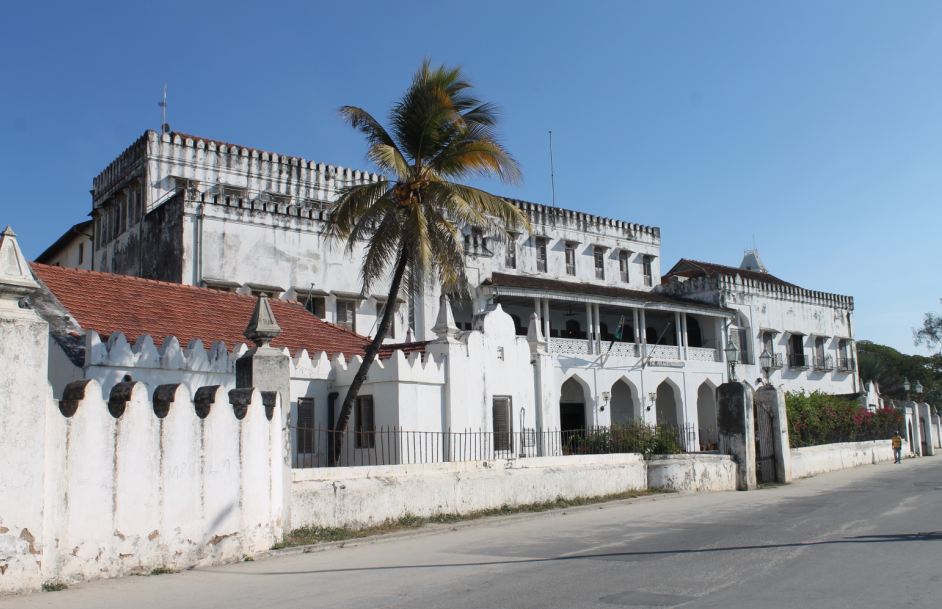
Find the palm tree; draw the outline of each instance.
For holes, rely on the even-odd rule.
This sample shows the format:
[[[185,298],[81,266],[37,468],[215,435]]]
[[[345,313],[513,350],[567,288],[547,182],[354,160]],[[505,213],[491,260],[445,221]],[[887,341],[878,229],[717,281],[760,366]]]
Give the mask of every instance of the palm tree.
[[[355,400],[391,324],[404,278],[417,290],[427,278],[436,275],[444,293],[458,293],[467,291],[462,240],[462,229],[505,237],[512,230],[530,225],[516,205],[480,189],[456,182],[475,175],[494,176],[506,182],[517,182],[521,176],[518,165],[498,141],[493,130],[497,120],[496,108],[471,96],[471,86],[458,68],[432,67],[427,59],[416,73],[409,88],[391,110],[389,116],[390,132],[365,110],[348,105],[339,110],[343,118],[368,138],[368,158],[391,178],[382,181],[343,187],[330,215],[328,234],[345,241],[348,254],[360,243],[367,243],[361,271],[364,293],[376,281],[391,273],[387,303],[378,327],[341,406],[335,430],[345,431]],[[342,432],[334,444],[333,461],[339,458]]]

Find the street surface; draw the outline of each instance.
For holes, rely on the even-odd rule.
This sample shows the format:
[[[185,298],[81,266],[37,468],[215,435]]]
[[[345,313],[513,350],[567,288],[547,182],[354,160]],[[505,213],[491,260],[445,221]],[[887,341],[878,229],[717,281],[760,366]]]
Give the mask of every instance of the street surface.
[[[66,590],[0,600],[0,609],[49,607],[159,609],[208,608],[232,609],[383,608],[518,609],[651,607],[853,609],[942,607],[942,457],[929,457],[896,464],[869,466],[751,492],[664,496],[552,512],[486,520],[369,543],[174,574],[94,582]]]

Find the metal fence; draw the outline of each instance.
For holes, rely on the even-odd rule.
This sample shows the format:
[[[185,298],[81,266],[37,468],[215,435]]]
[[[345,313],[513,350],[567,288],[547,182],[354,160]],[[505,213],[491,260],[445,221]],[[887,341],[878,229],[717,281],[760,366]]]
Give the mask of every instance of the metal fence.
[[[510,432],[470,430],[444,432],[407,430],[397,427],[379,427],[371,431],[338,431],[322,427],[291,427],[294,468],[308,468],[340,466],[389,465],[496,460],[509,460],[528,457],[626,453],[667,454],[700,450],[694,425],[647,425],[635,424],[572,430],[544,430],[528,429]]]

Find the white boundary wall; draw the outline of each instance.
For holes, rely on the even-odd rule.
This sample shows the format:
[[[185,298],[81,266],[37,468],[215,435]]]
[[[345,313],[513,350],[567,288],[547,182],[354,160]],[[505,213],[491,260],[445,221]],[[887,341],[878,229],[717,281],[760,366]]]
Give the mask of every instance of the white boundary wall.
[[[808,477],[823,473],[861,466],[894,461],[891,440],[874,441],[839,443],[797,448],[791,449],[791,463],[793,479]]]
[[[363,527],[397,519],[407,514],[424,517],[442,514],[463,514],[510,505],[521,505],[565,498],[593,497],[651,488],[681,491],[713,491],[736,490],[735,465],[730,457],[717,455],[677,455],[646,461],[638,454],[615,454],[531,458],[516,460],[387,466],[293,469],[291,495],[292,527],[316,526],[327,527]]]
[[[656,456],[646,462],[648,484],[648,488],[682,492],[707,492],[736,490],[737,467],[731,456],[715,454],[681,454]]]

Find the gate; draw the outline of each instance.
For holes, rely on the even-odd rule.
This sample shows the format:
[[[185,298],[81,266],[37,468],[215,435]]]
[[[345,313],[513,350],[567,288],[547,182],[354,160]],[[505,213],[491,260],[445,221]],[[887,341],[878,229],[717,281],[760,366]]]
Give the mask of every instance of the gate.
[[[755,420],[756,467],[757,483],[776,482],[775,461],[775,451],[773,433],[773,414],[767,405],[760,405],[757,400],[754,406]]]

